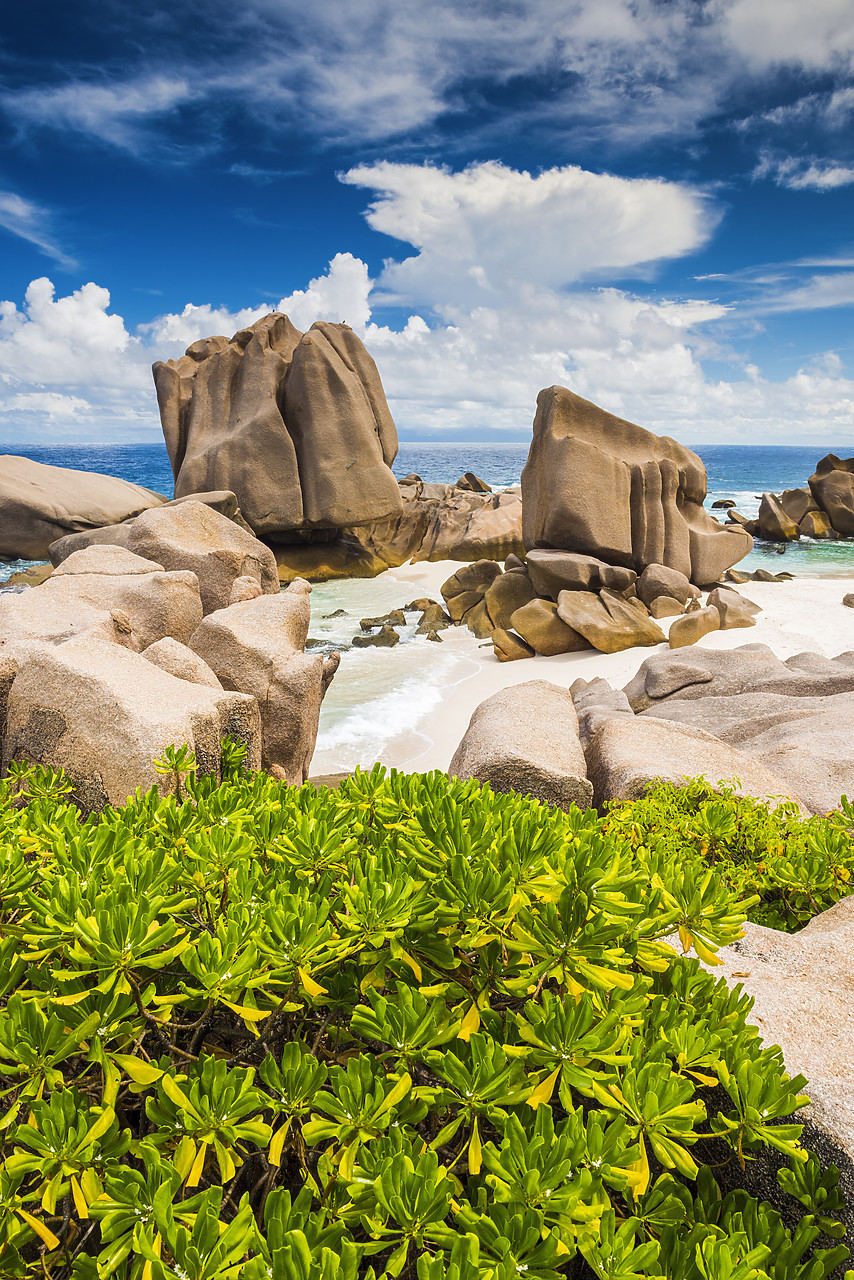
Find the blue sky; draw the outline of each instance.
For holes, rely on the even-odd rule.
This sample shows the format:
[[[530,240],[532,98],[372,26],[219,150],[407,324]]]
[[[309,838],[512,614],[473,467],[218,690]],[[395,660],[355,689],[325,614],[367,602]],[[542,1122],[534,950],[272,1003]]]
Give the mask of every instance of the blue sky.
[[[377,360],[402,439],[527,439],[538,389],[557,381],[647,427],[692,442],[854,444],[854,12],[851,0],[501,0],[243,0],[240,5],[79,0],[7,13],[0,62],[4,148],[0,170],[0,435],[3,441],[152,441],[160,434],[149,363],[176,355],[199,336],[232,331],[272,309],[285,309],[303,329],[317,319],[347,320]]]

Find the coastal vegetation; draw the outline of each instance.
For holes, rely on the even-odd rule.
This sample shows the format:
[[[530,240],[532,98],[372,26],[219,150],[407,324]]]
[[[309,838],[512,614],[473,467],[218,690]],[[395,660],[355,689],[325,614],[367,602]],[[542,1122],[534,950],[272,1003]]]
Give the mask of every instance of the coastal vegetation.
[[[800,1147],[797,1115],[808,1086],[750,1026],[751,999],[712,974],[718,947],[737,939],[745,915],[788,929],[850,891],[853,811],[811,821],[694,784],[681,793],[665,788],[607,812],[556,809],[438,774],[357,773],[334,790],[290,786],[245,769],[242,747],[226,742],[221,781],[196,775],[192,751],[170,749],[157,764],[173,794],[143,793],[85,818],[70,802],[65,778],[41,767],[13,766],[0,789],[0,1275],[89,1280],[365,1279],[390,1275],[420,1280],[559,1280],[560,1276],[684,1280],[823,1280],[846,1260],[837,1176]],[[769,1154],[779,1162],[774,1206],[744,1188]]]

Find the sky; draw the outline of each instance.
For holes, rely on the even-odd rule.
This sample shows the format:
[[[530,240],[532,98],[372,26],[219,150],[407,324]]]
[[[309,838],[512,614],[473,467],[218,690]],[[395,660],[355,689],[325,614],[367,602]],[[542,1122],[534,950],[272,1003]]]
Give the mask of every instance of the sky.
[[[378,364],[401,440],[528,440],[538,390],[558,382],[623,417],[687,443],[854,445],[854,4],[849,0],[396,0],[207,0],[46,2],[9,8],[0,45],[0,442],[155,442],[161,435],[150,364],[177,356],[198,337],[233,332],[272,310],[285,311],[302,330],[318,319],[349,322]]]

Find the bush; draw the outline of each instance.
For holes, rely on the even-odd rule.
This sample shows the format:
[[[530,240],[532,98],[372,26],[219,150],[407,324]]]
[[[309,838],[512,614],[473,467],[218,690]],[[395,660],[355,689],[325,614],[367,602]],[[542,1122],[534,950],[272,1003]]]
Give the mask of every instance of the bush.
[[[738,935],[745,908],[756,904],[676,832],[654,839],[650,804],[635,825],[625,813],[564,812],[439,775],[357,774],[335,791],[289,788],[261,774],[243,777],[233,750],[223,785],[194,777],[191,756],[175,752],[160,765],[180,781],[183,799],[150,793],[85,820],[64,800],[63,781],[43,769],[17,769],[0,788],[0,1081],[6,1110],[0,1121],[0,1275],[130,1280],[354,1280],[382,1275],[447,1280],[669,1277],[673,1280],[823,1280],[845,1257],[835,1176],[802,1151],[792,1115],[804,1102],[802,1077],[788,1078],[778,1048],[764,1048],[746,1020],[752,1003],[663,942],[674,930],[705,959]],[[722,1195],[716,1180],[722,1152],[743,1165],[770,1147],[787,1157],[780,1188],[803,1210],[796,1230],[742,1190]]]
[[[829,908],[854,890],[854,808],[843,795],[840,810],[823,818],[804,818],[796,805],[789,801],[773,808],[752,798],[736,796],[732,787],[719,786],[723,794],[716,794],[702,777],[682,788],[660,783],[640,802],[612,805],[608,830],[622,832],[637,845],[654,849],[657,855],[684,851],[702,858],[745,905],[750,921],[792,933],[803,927],[816,914]]]

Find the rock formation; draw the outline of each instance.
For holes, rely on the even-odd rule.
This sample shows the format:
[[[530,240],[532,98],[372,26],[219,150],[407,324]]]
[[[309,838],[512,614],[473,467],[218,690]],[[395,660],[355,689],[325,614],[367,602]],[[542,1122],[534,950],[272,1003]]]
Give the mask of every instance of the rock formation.
[[[781,494],[766,493],[762,495],[758,518],[754,521],[747,520],[736,511],[728,511],[728,519],[745,527],[765,540],[782,542],[793,541],[803,536],[816,540],[835,540],[841,538],[854,538],[854,458],[842,459],[832,453],[818,461],[815,472],[809,479],[808,487],[784,490]]]
[[[397,453],[397,435],[374,362],[348,325],[318,322],[304,335],[285,316],[274,312],[228,339],[219,335],[192,344],[181,359],[156,363],[153,369],[164,434],[174,474],[176,497],[215,488],[233,490],[249,524],[259,536],[287,541],[316,530],[340,530],[393,516],[401,510],[399,488],[389,468]]]
[[[651,563],[675,569],[700,586],[715,583],[723,571],[750,551],[751,538],[736,526],[722,526],[702,508],[706,493],[706,473],[698,456],[669,437],[660,437],[609,413],[560,386],[554,386],[539,393],[532,442],[522,481],[524,543],[527,549],[546,548],[579,553],[640,572]]]
[[[0,557],[34,559],[47,557],[49,545],[66,534],[116,524],[165,502],[165,497],[150,490],[114,477],[42,464],[23,457],[5,455],[0,458]]]

